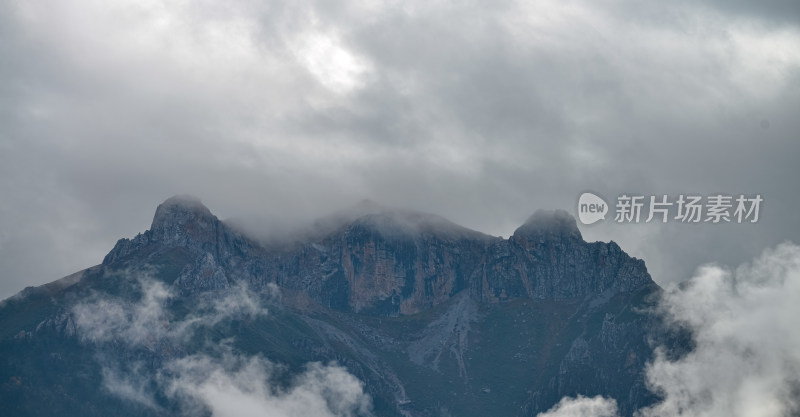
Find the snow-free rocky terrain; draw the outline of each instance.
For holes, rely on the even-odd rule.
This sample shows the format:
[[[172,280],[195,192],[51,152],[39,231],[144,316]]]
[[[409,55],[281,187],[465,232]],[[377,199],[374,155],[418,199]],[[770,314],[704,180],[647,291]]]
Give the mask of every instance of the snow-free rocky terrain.
[[[538,211],[508,239],[481,234],[430,214],[378,208],[323,219],[301,237],[262,244],[216,218],[197,198],[173,197],[158,206],[150,229],[131,239],[120,239],[101,264],[40,287],[29,288],[0,304],[0,414],[13,416],[100,416],[249,415],[262,411],[270,415],[485,416],[533,416],[554,406],[563,396],[600,395],[615,399],[623,416],[658,399],[646,388],[644,371],[656,343],[665,337],[651,307],[660,289],[650,278],[643,261],[628,256],[615,242],[584,242],[573,217],[562,211]]]

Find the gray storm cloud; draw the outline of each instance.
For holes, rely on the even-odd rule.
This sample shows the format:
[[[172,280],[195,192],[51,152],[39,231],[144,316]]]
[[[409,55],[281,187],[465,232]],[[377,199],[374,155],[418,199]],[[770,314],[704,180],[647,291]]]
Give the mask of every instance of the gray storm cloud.
[[[0,297],[9,296],[28,285],[41,284],[98,263],[117,239],[146,229],[156,204],[173,194],[198,194],[221,218],[238,218],[252,227],[266,230],[306,222],[367,197],[388,205],[432,212],[486,233],[508,235],[537,208],[573,208],[578,194],[589,189],[603,194],[760,193],[765,198],[762,220],[753,226],[650,227],[603,224],[583,230],[588,239],[613,240],[647,262],[657,282],[667,283],[688,275],[701,262],[709,260],[734,264],[788,238],[796,241],[800,224],[794,210],[800,203],[793,179],[798,177],[800,119],[794,116],[800,103],[800,33],[792,2],[615,2],[505,1],[492,3],[408,2],[231,1],[223,8],[206,2],[5,0],[0,3],[0,92]]]

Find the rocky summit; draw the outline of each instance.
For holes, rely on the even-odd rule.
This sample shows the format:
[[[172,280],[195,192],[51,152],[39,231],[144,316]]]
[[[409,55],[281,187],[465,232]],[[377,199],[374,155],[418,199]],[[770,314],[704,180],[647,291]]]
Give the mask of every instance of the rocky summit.
[[[0,305],[0,402],[7,415],[116,416],[221,415],[214,400],[175,382],[187,380],[180,367],[200,357],[235,373],[230,357],[251,364],[256,358],[282,370],[258,381],[269,386],[262,398],[286,399],[309,374],[312,364],[339,370],[355,380],[366,403],[344,409],[340,400],[348,395],[320,394],[332,415],[423,416],[534,416],[549,409],[563,397],[601,395],[615,399],[623,416],[658,399],[645,385],[644,369],[653,354],[653,341],[666,337],[650,306],[661,289],[651,280],[643,261],[629,256],[614,242],[584,242],[574,218],[564,211],[537,211],[507,239],[486,235],[430,214],[382,208],[373,204],[318,220],[310,230],[291,240],[263,243],[221,221],[195,197],[172,197],[157,207],[150,229],[130,239],[120,239],[101,264],[44,286],[27,289]]]

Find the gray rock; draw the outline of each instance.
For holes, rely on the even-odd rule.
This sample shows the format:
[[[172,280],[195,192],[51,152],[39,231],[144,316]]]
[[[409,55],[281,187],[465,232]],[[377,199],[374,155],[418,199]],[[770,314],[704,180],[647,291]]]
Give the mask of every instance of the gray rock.
[[[326,231],[287,247],[268,249],[221,222],[197,198],[173,197],[158,206],[150,229],[130,240],[122,238],[105,258],[104,264],[111,265],[132,257],[153,257],[169,249],[178,247],[191,252],[196,260],[185,266],[175,284],[183,293],[225,288],[236,281],[243,281],[255,288],[263,288],[273,282],[280,287],[303,292],[321,304],[335,309],[384,315],[413,314],[445,302],[466,288],[474,299],[485,302],[499,302],[523,297],[534,299],[569,299],[607,292],[629,292],[653,283],[642,260],[627,256],[615,242],[584,242],[574,218],[564,211],[537,211],[508,239],[493,237],[461,227],[439,217],[417,212],[385,210],[363,214],[340,223],[326,223]]]

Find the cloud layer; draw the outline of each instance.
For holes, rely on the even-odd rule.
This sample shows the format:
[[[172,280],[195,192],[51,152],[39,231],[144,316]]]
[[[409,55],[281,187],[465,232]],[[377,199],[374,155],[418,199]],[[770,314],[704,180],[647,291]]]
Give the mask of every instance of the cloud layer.
[[[220,217],[249,219],[251,227],[270,229],[305,221],[368,197],[388,205],[431,211],[483,232],[507,235],[537,208],[573,208],[578,194],[589,189],[603,194],[760,193],[765,199],[761,220],[757,225],[679,227],[602,225],[584,230],[589,239],[615,240],[647,262],[659,283],[681,279],[706,259],[735,263],[800,232],[796,187],[799,120],[793,112],[800,104],[800,29],[791,2],[687,2],[503,1],[486,4],[466,2],[233,1],[222,7],[205,2],[4,0],[1,4],[0,76],[0,262],[3,266],[0,296],[8,296],[28,285],[43,283],[99,262],[117,239],[146,229],[156,204],[174,194],[198,194]]]

